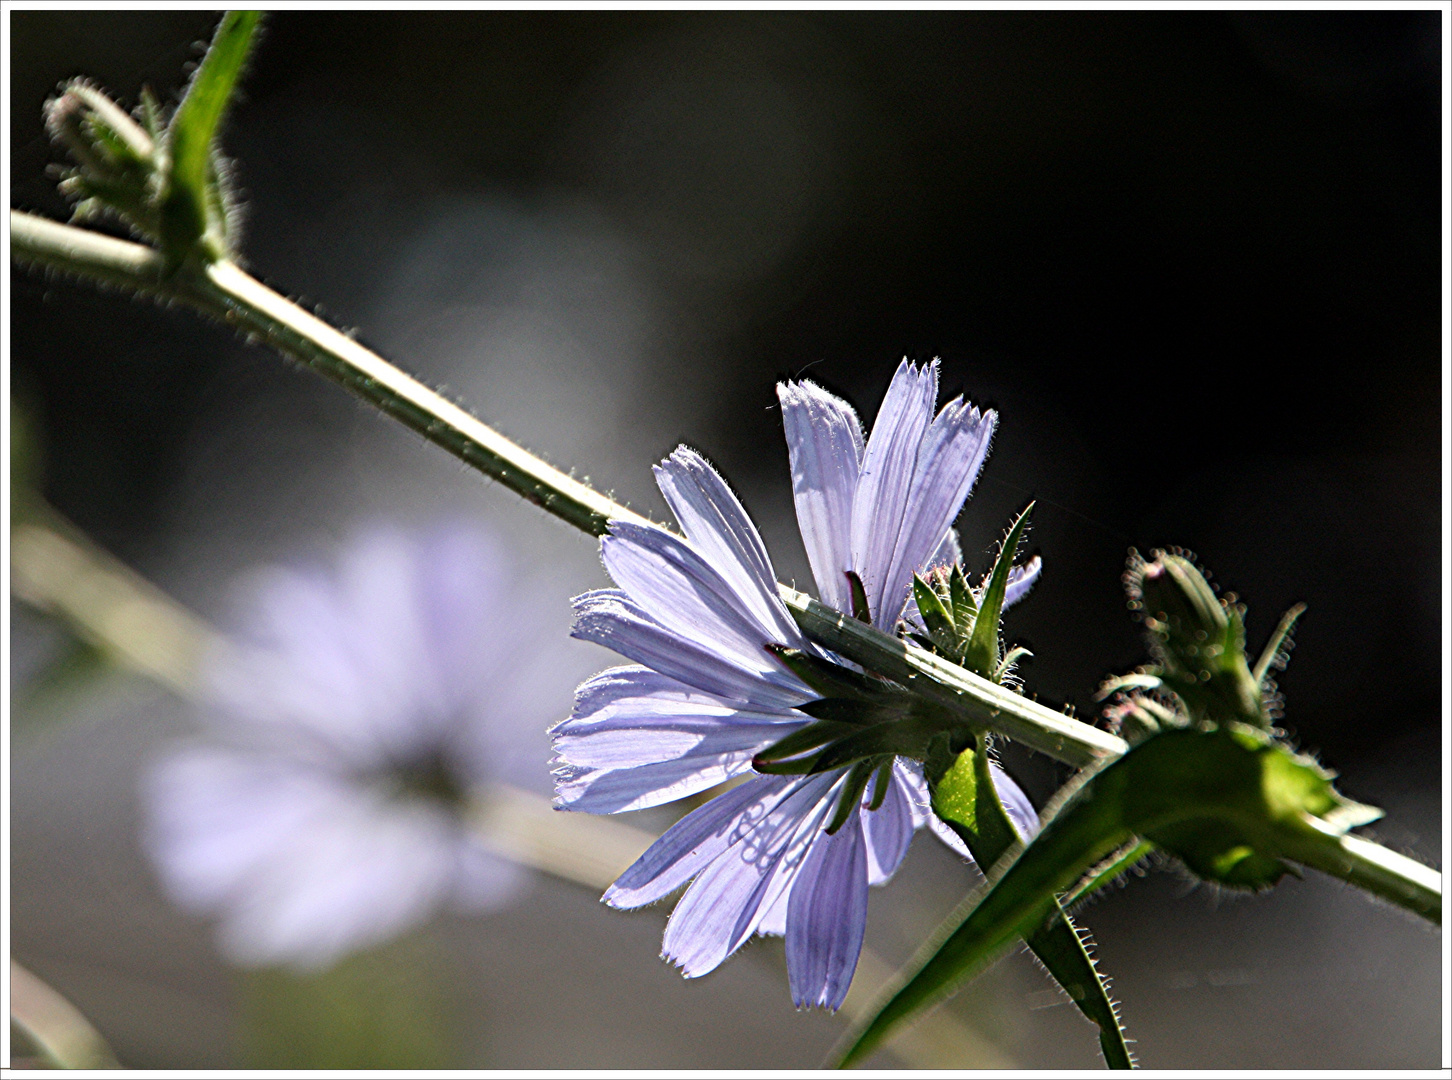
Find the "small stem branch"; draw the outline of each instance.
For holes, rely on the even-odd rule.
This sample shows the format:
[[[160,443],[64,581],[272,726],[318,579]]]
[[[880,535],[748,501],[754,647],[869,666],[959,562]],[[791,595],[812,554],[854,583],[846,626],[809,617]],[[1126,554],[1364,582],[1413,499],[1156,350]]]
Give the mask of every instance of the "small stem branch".
[[[319,371],[470,465],[575,527],[598,537],[614,518],[645,524],[646,519],[541,460],[347,336],[313,316],[226,261],[164,277],[159,251],[13,210],[10,217],[12,259],[186,304],[266,343],[285,355]],[[931,653],[847,617],[790,588],[780,586],[783,602],[808,636],[853,661],[901,681],[958,714],[973,727],[990,729],[1076,767],[1107,763],[1128,751],[1125,741],[983,679]],[[1369,842],[1345,836],[1335,859],[1307,853],[1310,865],[1426,915],[1431,897],[1440,912],[1440,874]]]
[[[1337,878],[1418,914],[1440,926],[1442,921],[1442,876],[1438,871],[1375,843],[1353,835],[1347,834],[1288,847],[1288,855],[1296,861]]]
[[[177,296],[178,290],[163,283],[163,260],[160,252],[150,247],[63,224],[38,216],[12,210],[10,216],[12,259],[146,294]]]
[[[59,993],[12,958],[10,962],[10,1021],[13,1029],[18,1028],[45,1058],[47,1067],[59,1069],[113,1070],[121,1067],[108,1044],[82,1013]]]

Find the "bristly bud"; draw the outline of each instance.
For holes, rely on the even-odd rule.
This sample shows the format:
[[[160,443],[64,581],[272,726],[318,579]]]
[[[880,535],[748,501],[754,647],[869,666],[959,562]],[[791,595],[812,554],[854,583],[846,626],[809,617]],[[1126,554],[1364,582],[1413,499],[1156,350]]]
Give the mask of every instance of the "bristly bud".
[[[1153,734],[1169,729],[1187,726],[1189,720],[1174,708],[1146,693],[1137,692],[1128,694],[1116,694],[1113,702],[1105,708],[1103,714],[1108,723],[1110,730],[1118,734],[1132,744],[1137,744]]]
[[[164,125],[155,97],[143,91],[142,123],[136,121],[107,96],[85,80],[73,80],[45,105],[46,126],[54,142],[69,153],[76,165],[62,172],[61,192],[76,202],[75,217],[82,220],[109,215],[121,221],[139,238],[161,247],[167,275],[187,264],[205,264],[231,256],[236,244],[236,205],[229,188],[229,170],[216,144],[216,135],[260,20],[259,12],[227,12],[178,109]]]
[[[1156,664],[1149,672],[1182,702],[1191,721],[1216,724],[1236,721],[1264,729],[1272,728],[1273,719],[1262,694],[1263,673],[1253,673],[1247,661],[1242,606],[1218,597],[1204,576],[1189,559],[1178,553],[1155,551],[1148,562],[1133,553],[1125,580],[1132,607],[1139,611],[1148,633],[1150,648]]]
[[[62,172],[61,192],[76,201],[74,217],[82,220],[110,215],[125,223],[138,237],[155,240],[159,230],[158,198],[161,171],[155,134],[140,125],[105,94],[85,80],[77,78],[64,86],[59,94],[46,102],[44,113],[46,128],[54,142],[66,150],[77,165]]]
[[[1229,620],[1225,609],[1204,577],[1190,561],[1180,555],[1166,552],[1154,552],[1152,562],[1136,561],[1130,568],[1130,589],[1132,597],[1140,602],[1147,628],[1169,648],[1194,648],[1208,639],[1221,639]]]

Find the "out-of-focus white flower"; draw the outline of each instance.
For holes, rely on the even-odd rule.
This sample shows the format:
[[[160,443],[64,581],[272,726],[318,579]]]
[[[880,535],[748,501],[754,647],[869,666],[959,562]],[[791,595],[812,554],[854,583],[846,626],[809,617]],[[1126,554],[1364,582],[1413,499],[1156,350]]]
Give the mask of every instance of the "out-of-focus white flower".
[[[443,907],[473,912],[498,906],[517,894],[525,872],[485,850],[462,819],[469,792],[499,772],[548,726],[551,702],[532,693],[540,634],[531,632],[534,612],[517,594],[498,546],[478,533],[455,527],[414,538],[392,530],[373,530],[349,546],[332,569],[268,571],[250,585],[244,631],[213,658],[206,673],[210,739],[178,749],[155,765],[144,786],[148,817],[145,843],[173,900],[189,910],[218,918],[220,947],[229,960],[244,966],[282,964],[302,970],[323,968],[348,952],[385,941]]]

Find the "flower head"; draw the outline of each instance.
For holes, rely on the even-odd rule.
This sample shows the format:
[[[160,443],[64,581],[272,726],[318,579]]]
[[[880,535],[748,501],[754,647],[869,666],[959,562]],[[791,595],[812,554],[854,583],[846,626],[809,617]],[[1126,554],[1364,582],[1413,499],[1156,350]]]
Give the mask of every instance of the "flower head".
[[[900,864],[915,830],[932,818],[920,764],[890,756],[868,781],[845,767],[809,775],[763,775],[752,769],[753,756],[813,722],[799,707],[820,697],[779,658],[781,646],[821,660],[830,659],[802,634],[779,599],[774,571],[756,528],[722,478],[698,454],[682,447],[656,468],[657,481],[684,534],[617,521],[602,542],[602,561],[618,587],[577,597],[575,635],[604,645],[637,663],[601,673],[580,686],[573,715],[556,727],[557,803],[563,809],[607,813],[653,806],[745,778],[670,828],[605,894],[606,903],[628,909],[652,903],[691,881],[667,925],[663,953],[690,977],[707,974],[754,934],[784,934],[792,994],[798,1006],[840,1007],[850,984],[865,933],[868,885],[886,882]],[[900,367],[871,439],[864,445],[859,421],[845,403],[808,384],[782,387],[799,517],[823,599],[846,611],[852,602],[845,570],[859,573],[879,626],[893,627],[905,603],[912,574],[948,543],[949,528],[985,455],[993,420],[955,400],[933,420],[936,368]],[[1005,806],[1026,835],[1038,826],[1032,807],[1007,777],[997,773]]]
[[[348,952],[387,940],[445,905],[464,910],[483,910],[508,901],[523,881],[519,868],[488,853],[468,830],[460,814],[469,791],[496,774],[533,707],[518,670],[530,635],[518,634],[523,608],[506,589],[508,574],[494,545],[471,531],[448,530],[417,538],[386,530],[363,536],[330,571],[275,570],[254,584],[245,632],[218,654],[206,671],[213,737],[171,753],[154,767],[147,780],[148,848],[170,895],[188,910],[218,917],[220,945],[231,961],[246,965],[283,963],[304,970],[325,967]]]

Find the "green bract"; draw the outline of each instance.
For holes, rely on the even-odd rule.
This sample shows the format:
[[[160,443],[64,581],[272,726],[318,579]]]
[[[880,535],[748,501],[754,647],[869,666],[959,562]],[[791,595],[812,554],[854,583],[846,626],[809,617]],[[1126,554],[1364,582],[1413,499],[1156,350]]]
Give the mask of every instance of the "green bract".
[[[930,580],[914,575],[913,597],[928,634],[912,634],[919,643],[977,674],[1000,684],[1019,657],[1029,655],[1027,649],[1015,648],[1001,658],[999,625],[1013,561],[1033,507],[1032,502],[1014,521],[1001,547],[994,566],[977,593],[969,585],[961,566],[944,567],[933,572]]]

